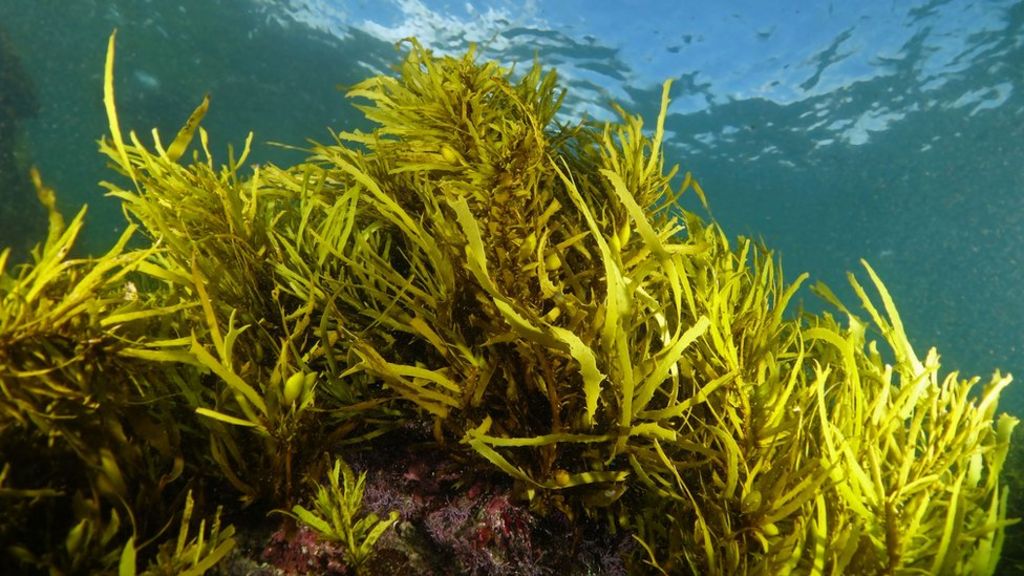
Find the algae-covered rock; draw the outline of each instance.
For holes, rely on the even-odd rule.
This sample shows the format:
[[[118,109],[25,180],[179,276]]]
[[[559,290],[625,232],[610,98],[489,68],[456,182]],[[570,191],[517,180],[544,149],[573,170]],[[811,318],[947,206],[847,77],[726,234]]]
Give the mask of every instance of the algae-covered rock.
[[[104,95],[112,133],[100,145],[120,177],[106,183],[133,225],[109,255],[90,261],[64,260],[81,218],[66,226],[53,214],[51,234],[33,263],[2,283],[0,453],[17,483],[0,484],[23,516],[40,509],[54,519],[44,533],[0,525],[24,565],[64,571],[85,565],[209,570],[228,555],[236,536],[216,523],[207,540],[188,537],[193,490],[202,511],[289,510],[265,557],[297,566],[332,566],[338,573],[424,569],[423,558],[455,559],[461,573],[547,573],[584,554],[589,566],[618,566],[638,574],[994,573],[1007,520],[1001,472],[1016,419],[996,413],[998,397],[1011,378],[997,374],[976,392],[978,380],[942,373],[934,350],[920,359],[907,339],[894,302],[870,266],[864,265],[874,296],[851,274],[864,313],[854,313],[819,284],[813,288],[834,310],[817,316],[786,308],[807,277],[788,282],[765,246],[727,234],[677,203],[684,192],[705,197],[693,176],[666,167],[662,149],[670,82],[653,128],[628,113],[607,126],[563,121],[556,75],[536,65],[521,75],[474,56],[436,57],[413,40],[396,75],[370,78],[347,93],[377,128],[310,145],[307,161],[291,167],[244,166],[249,146],[216,165],[200,122],[212,104],[205,98],[170,144],[123,134],[116,115],[111,36]],[[81,476],[51,487],[61,463],[32,461],[19,447],[27,444],[86,465]],[[315,532],[329,541],[318,564],[303,563],[287,538],[310,539]],[[436,458],[410,458],[395,476],[396,438],[408,438]],[[176,548],[160,528],[187,501]],[[616,542],[617,561],[593,559],[594,541]],[[89,418],[60,421],[53,409],[69,402]],[[334,465],[324,452],[360,462],[360,475]],[[17,472],[31,467],[47,470],[40,484]],[[74,521],[56,515],[72,503]]]

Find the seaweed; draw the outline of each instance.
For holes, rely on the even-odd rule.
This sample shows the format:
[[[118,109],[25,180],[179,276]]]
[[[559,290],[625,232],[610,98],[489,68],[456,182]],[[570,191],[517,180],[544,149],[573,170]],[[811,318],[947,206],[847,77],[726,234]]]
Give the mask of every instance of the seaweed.
[[[1016,419],[996,410],[1010,376],[997,373],[986,382],[941,371],[937,351],[917,356],[883,281],[865,261],[867,283],[848,277],[864,312],[854,313],[820,283],[811,288],[830,308],[816,315],[789,308],[809,276],[787,281],[778,259],[761,243],[728,235],[678,203],[684,193],[708,201],[694,176],[666,165],[663,148],[671,87],[666,81],[654,128],[619,108],[620,120],[602,125],[562,121],[557,75],[535,63],[521,75],[475,56],[436,56],[412,39],[396,75],[371,77],[348,91],[374,130],[332,133],[329,143],[310,142],[306,160],[290,167],[245,166],[253,135],[221,165],[215,162],[202,121],[213,105],[206,95],[169,145],[121,131],[113,87],[115,35],[111,35],[105,69],[105,104],[111,133],[99,145],[116,175],[103,186],[122,203],[130,227],[108,253],[95,259],[67,259],[85,211],[66,224],[38,175],[35,184],[50,215],[50,234],[28,263],[0,281],[0,498],[16,503],[0,526],[9,554],[30,568],[58,573],[136,569],[206,571],[230,556],[236,530],[214,513],[190,540],[192,513],[288,510],[326,541],[342,540],[344,570],[398,569],[393,558],[370,562],[376,544],[405,534],[424,533],[456,554],[466,573],[525,569],[546,559],[525,536],[563,521],[576,536],[596,529],[633,539],[636,545],[616,547],[630,572],[671,574],[994,573],[1008,525],[1004,468]],[[445,457],[433,471],[459,481],[409,483],[409,490],[448,486],[457,505],[423,515],[424,530],[398,530],[410,512],[361,515],[364,487],[373,484],[374,454],[405,433]],[[374,487],[375,501],[415,505]],[[176,545],[163,534],[182,509]],[[478,488],[490,476],[503,477],[507,487]],[[367,471],[356,473],[342,462],[356,456]]]
[[[374,513],[362,514],[366,473],[361,473],[357,476],[341,458],[336,458],[328,476],[329,486],[318,485],[314,506],[315,512],[296,504],[290,513],[284,511],[328,540],[338,542],[344,545],[346,563],[355,569],[357,573],[364,573],[366,561],[370,558],[377,540],[399,519],[398,511],[391,511],[386,519],[381,519]]]

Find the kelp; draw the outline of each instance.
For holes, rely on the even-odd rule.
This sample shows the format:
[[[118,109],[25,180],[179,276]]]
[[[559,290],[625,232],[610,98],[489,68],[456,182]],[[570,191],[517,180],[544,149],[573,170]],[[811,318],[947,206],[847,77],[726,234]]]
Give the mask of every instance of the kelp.
[[[616,134],[584,134],[581,127],[548,129],[557,108],[553,76],[535,67],[516,84],[487,65],[477,69],[471,57],[432,60],[415,44],[401,79],[374,79],[355,87],[349,96],[368,98],[374,106],[361,108],[383,126],[372,134],[341,134],[334,145],[314,147],[315,157],[365,193],[367,229],[389,234],[382,244],[401,252],[400,266],[377,250],[352,253],[364,281],[350,285],[374,324],[385,325],[413,344],[387,358],[379,351],[390,343],[378,336],[354,341],[362,368],[435,417],[438,428],[458,438],[532,489],[558,490],[593,484],[606,491],[629,475],[628,468],[606,469],[631,438],[674,435],[673,431],[643,417],[682,351],[707,329],[707,318],[682,313],[681,257],[701,253],[703,246],[678,236],[681,226],[662,215],[650,222],[623,182],[633,182],[641,201],[649,205],[666,196],[675,197],[659,159],[646,159],[639,173],[576,173],[569,167],[588,160],[581,155],[603,155],[611,166],[621,157],[639,158],[647,145],[637,118]],[[392,137],[414,132],[424,136],[412,146],[393,144]],[[373,153],[357,152],[343,146],[347,140],[366,145]],[[640,229],[631,243],[629,235],[635,225]],[[581,140],[594,146],[578,151]]]
[[[217,169],[201,122],[210,104],[209,95],[202,100],[166,151],[155,130],[151,149],[132,131],[126,140],[121,133],[113,93],[113,35],[107,60],[106,99],[111,138],[101,141],[100,150],[110,158],[112,166],[131,181],[130,189],[104,182],[112,196],[121,199],[128,219],[136,222],[153,241],[154,253],[140,269],[162,285],[164,297],[178,307],[170,335],[132,349],[134,355],[154,362],[189,365],[197,371],[200,386],[186,394],[186,402],[209,432],[210,456],[229,483],[242,492],[247,502],[266,496],[285,504],[292,496],[294,446],[314,443],[334,432],[344,437],[359,428],[358,421],[366,417],[397,420],[373,408],[381,399],[363,397],[358,384],[339,381],[345,365],[327,344],[336,340],[340,316],[331,313],[337,305],[320,276],[336,277],[338,265],[326,247],[337,250],[334,235],[317,227],[325,217],[330,225],[348,206],[343,203],[327,214],[318,173],[302,165],[288,172],[272,166],[256,167],[248,180],[239,175],[253,142],[251,134],[237,159],[229,149],[229,163]],[[343,398],[346,406],[365,400],[361,410],[334,410],[330,416],[313,419],[314,389],[322,369],[321,386],[331,396]],[[186,152],[198,134],[202,156],[195,151],[185,166]],[[363,433],[375,435],[388,428],[386,421]],[[307,228],[321,240],[302,243]],[[302,390],[295,390],[295,375],[301,375]],[[326,270],[310,269],[314,262]]]
[[[222,527],[220,517],[221,511],[220,507],[213,515],[208,530],[205,518],[200,520],[195,535],[190,537],[194,501],[190,490],[187,494],[179,525],[179,530],[176,538],[162,543],[146,569],[141,572],[141,576],[200,576],[213,568],[227,556],[235,546],[234,527],[229,525]],[[134,576],[138,575],[137,554],[134,537],[130,537],[124,547],[118,561],[118,576]]]
[[[114,36],[110,37],[104,85],[110,134],[99,147],[120,177],[103,184],[123,205],[129,228],[108,254],[90,261],[66,258],[84,215],[65,224],[41,180],[37,186],[51,216],[51,233],[30,264],[2,280],[0,438],[0,498],[17,502],[15,519],[0,525],[14,556],[31,566],[63,571],[147,565],[200,573],[213,567],[233,545],[233,531],[214,520],[189,539],[193,485],[217,485],[198,499],[210,507],[226,487],[245,506],[285,510],[349,548],[351,566],[365,570],[374,544],[396,518],[358,517],[363,481],[336,455],[327,486],[320,484],[322,454],[372,445],[398,428],[422,430],[474,472],[505,474],[538,515],[562,514],[577,526],[595,519],[633,535],[639,545],[627,562],[634,573],[753,574],[994,573],[1006,525],[1006,488],[1000,480],[1016,419],[996,412],[999,395],[1011,379],[998,373],[979,391],[979,379],[941,373],[936,351],[917,357],[891,297],[871,267],[863,264],[875,296],[849,276],[866,317],[857,316],[821,284],[813,287],[832,309],[816,315],[790,308],[808,275],[788,282],[775,255],[750,238],[731,241],[720,228],[678,205],[690,190],[708,205],[697,179],[665,164],[663,149],[671,85],[666,81],[654,129],[620,108],[617,122],[568,124],[561,121],[557,75],[536,63],[521,75],[475,56],[437,57],[412,40],[396,75],[370,78],[347,93],[376,128],[369,132],[333,132],[328,143],[310,143],[306,160],[290,167],[244,165],[254,136],[217,166],[202,121],[212,104],[204,97],[169,146],[121,131],[114,94]],[[84,476],[57,483],[57,463],[40,479],[22,447],[46,444],[87,464]],[[56,515],[57,504],[75,507],[74,521],[39,540],[17,526],[34,509]],[[159,543],[161,533],[136,521],[142,505],[157,503],[166,521],[180,506],[187,493],[177,544]]]
[[[56,211],[54,194],[34,171],[33,178],[41,201],[51,214],[48,239],[32,251],[32,261],[9,271],[4,268],[9,251],[0,255],[0,452],[2,456],[5,511],[0,526],[9,553],[35,566],[76,570],[94,569],[116,558],[117,537],[125,516],[139,534],[152,534],[168,514],[164,490],[183,473],[181,439],[173,421],[173,406],[150,403],[152,399],[174,394],[180,376],[176,370],[164,371],[123,352],[155,329],[153,319],[172,310],[136,288],[138,269],[152,253],[151,249],[131,250],[126,247],[136,228],[129,226],[109,252],[96,259],[71,258],[72,247],[83,225],[84,207],[69,223]],[[41,512],[69,517],[75,522],[66,526],[38,521]],[[35,529],[33,547],[26,536]],[[133,510],[148,510],[141,518]]]

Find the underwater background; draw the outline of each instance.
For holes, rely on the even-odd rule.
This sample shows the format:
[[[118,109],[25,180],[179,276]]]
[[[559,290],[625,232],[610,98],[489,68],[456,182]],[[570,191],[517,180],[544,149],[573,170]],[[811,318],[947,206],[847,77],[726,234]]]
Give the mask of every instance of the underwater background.
[[[590,533],[585,573],[597,566],[697,573],[779,573],[777,566],[863,570],[996,573],[1005,517],[1024,517],[1024,448],[1007,444],[1017,419],[991,413],[1006,378],[993,376],[975,405],[955,374],[941,381],[911,350],[888,293],[892,291],[918,354],[938,346],[944,367],[984,378],[995,369],[1021,374],[1024,316],[1019,298],[1024,137],[1019,85],[1024,76],[1024,3],[837,4],[784,2],[684,8],[668,2],[298,2],[0,1],[0,240],[22,261],[51,228],[45,250],[14,276],[1,273],[0,543],[9,558],[51,573],[83,573],[120,564],[120,574],[135,574],[137,553],[160,573],[201,572],[238,551],[231,561],[281,560],[306,546],[291,521],[253,523],[270,505],[344,545],[344,573],[410,573],[414,558],[458,556],[467,573],[520,574],[548,552],[529,543],[560,542],[555,523],[586,536],[592,512],[634,534]],[[896,359],[890,368],[852,314],[847,330],[806,286],[789,313],[822,312],[782,322],[788,298],[765,256],[730,247],[690,211],[709,212],[729,236],[753,236],[781,254],[789,280],[806,271],[872,317],[871,333]],[[671,194],[661,167],[662,149],[703,184],[683,198],[687,242],[658,240],[640,208]],[[542,81],[538,67],[512,89],[499,65],[473,66],[477,60],[557,69],[570,96],[558,113],[564,122],[625,120],[599,137],[599,129],[551,130],[553,74]],[[316,484],[319,515],[361,506],[366,471],[376,482],[366,494],[371,515],[330,525],[294,500]],[[475,473],[454,452],[410,459],[412,441],[438,447],[458,437],[498,476]],[[1024,572],[1024,525],[1010,520],[1000,574]],[[200,121],[202,146],[229,165],[218,174],[206,163],[179,164]],[[373,543],[400,518],[393,535],[430,536],[430,553]],[[318,451],[343,446],[360,476],[334,460],[331,497],[316,480],[331,462]],[[122,210],[166,247],[124,251],[130,236]],[[851,276],[861,257],[885,308],[882,317]],[[184,124],[171,146],[151,154],[138,141]],[[179,536],[153,547],[153,534],[181,508]],[[211,534],[188,541],[194,493]],[[1024,394],[1010,386],[1000,409],[1024,414]],[[220,519],[227,487],[246,505]],[[82,203],[91,206],[86,233],[67,256],[80,227]],[[601,168],[616,198],[583,175]],[[353,147],[309,144],[340,133]],[[379,78],[404,58],[400,81]],[[605,273],[593,269],[592,250],[599,250]],[[574,544],[554,566],[580,556]],[[454,285],[449,298],[422,297]],[[619,547],[636,541],[650,557]],[[372,102],[353,107],[343,92]]]
[[[534,58],[557,70],[569,94],[564,116],[612,119],[613,102],[654,121],[663,79],[676,79],[666,126],[668,160],[693,173],[709,196],[712,214],[729,234],[757,236],[780,254],[788,277],[807,271],[854,304],[844,274],[865,257],[880,274],[898,303],[915,349],[938,346],[944,367],[985,377],[997,368],[1019,376],[1005,393],[1001,409],[1024,415],[1024,201],[1024,2],[1009,0],[810,2],[535,1],[531,2],[190,0],[174,2],[134,0],[0,0],[0,111],[0,137],[14,143],[14,163],[37,165],[67,214],[90,204],[82,252],[99,254],[119,235],[124,221],[117,201],[104,197],[98,181],[111,177],[95,147],[107,127],[102,104],[102,57],[110,30],[120,28],[117,85],[122,127],[145,133],[154,126],[171,135],[206,92],[213,98],[205,123],[214,151],[241,145],[250,129],[256,134],[252,161],[294,163],[303,153],[270,144],[303,145],[308,137],[328,141],[328,129],[353,130],[362,119],[338,91],[401,60],[396,41],[412,35],[437,52],[457,54],[475,42],[482,56],[526,68]],[[45,215],[29,186],[3,186],[0,243],[23,249],[44,238]],[[804,307],[818,309],[816,298],[804,291]]]

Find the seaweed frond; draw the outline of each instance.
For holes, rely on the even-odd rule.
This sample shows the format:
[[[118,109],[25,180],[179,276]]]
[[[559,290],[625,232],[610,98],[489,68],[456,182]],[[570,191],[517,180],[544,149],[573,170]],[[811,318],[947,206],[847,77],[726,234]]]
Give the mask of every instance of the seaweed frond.
[[[399,518],[398,512],[392,510],[386,518],[381,518],[375,513],[362,514],[362,509],[366,472],[357,474],[338,456],[328,474],[328,485],[319,484],[313,504],[314,509],[310,510],[300,505],[295,505],[290,513],[285,512],[314,530],[325,539],[343,544],[346,563],[362,574],[365,564],[372,555],[375,544]]]

